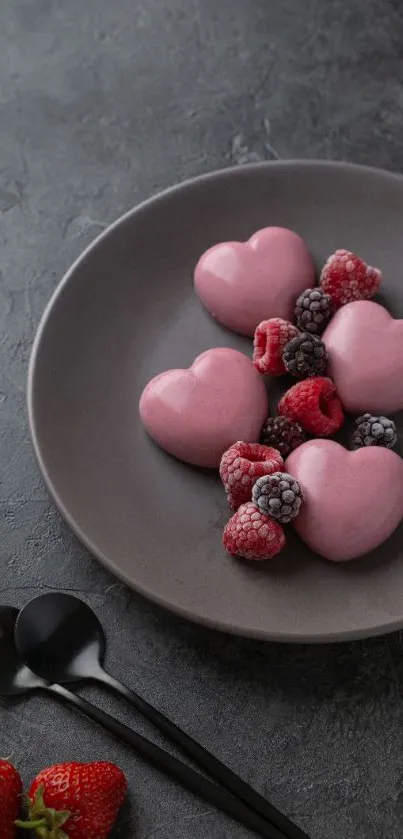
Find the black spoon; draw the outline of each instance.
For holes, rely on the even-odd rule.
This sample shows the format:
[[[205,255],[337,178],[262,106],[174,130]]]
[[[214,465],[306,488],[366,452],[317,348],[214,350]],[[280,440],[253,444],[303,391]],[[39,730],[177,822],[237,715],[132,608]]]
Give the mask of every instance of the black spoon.
[[[7,606],[0,606],[0,696],[9,698],[24,695],[36,690],[43,690],[73,705],[91,719],[133,748],[159,769],[194,793],[200,796],[266,839],[284,839],[288,836],[269,823],[226,790],[206,779],[195,771],[128,727],[59,684],[52,684],[34,674],[23,662],[16,647],[14,638],[15,626],[19,613],[17,609]]]
[[[47,593],[36,598],[22,609],[16,623],[15,638],[18,650],[22,658],[35,673],[49,682],[70,683],[91,680],[102,683],[121,695],[163,733],[184,750],[194,761],[234,795],[292,839],[309,839],[307,835],[244,781],[164,715],[131,690],[105,671],[102,665],[105,649],[105,637],[102,626],[92,609],[77,597],[63,593]]]

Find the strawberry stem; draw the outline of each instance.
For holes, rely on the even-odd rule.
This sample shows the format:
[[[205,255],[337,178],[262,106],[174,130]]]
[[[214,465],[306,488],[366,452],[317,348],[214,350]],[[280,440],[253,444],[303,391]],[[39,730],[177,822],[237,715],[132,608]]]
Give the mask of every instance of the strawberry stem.
[[[41,819],[28,821],[16,820],[14,821],[15,826],[22,829],[33,830],[37,828],[43,827],[47,825],[47,820],[44,818]]]
[[[16,820],[15,826],[27,830],[35,831],[35,836],[39,839],[68,839],[67,834],[62,830],[62,826],[67,822],[71,815],[69,811],[62,811],[46,806],[44,802],[44,787],[40,785],[32,801],[28,796],[28,821]]]

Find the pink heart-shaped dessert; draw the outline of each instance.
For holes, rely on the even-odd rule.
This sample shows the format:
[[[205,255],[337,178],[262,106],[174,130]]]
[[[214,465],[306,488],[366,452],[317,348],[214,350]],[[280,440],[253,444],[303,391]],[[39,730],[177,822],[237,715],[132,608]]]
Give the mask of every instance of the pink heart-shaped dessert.
[[[346,305],[339,309],[329,324],[322,337],[329,354],[329,374],[333,379],[342,402],[347,411],[354,414],[369,412],[375,414],[387,414],[403,409],[403,320],[395,320],[383,306],[369,301],[357,301]]]
[[[218,467],[223,453],[236,441],[257,442],[265,419],[268,414],[268,399],[263,379],[255,369],[251,360],[241,352],[227,348],[214,348],[198,356],[190,368],[170,370],[155,377],[146,387],[140,399],[140,417],[148,432],[161,447],[178,458],[192,464],[207,467]]]
[[[195,269],[194,282],[196,291],[204,305],[215,319],[233,331],[246,335],[253,336],[256,327],[261,321],[275,317],[292,320],[296,298],[301,292],[315,283],[315,271],[313,261],[302,238],[294,232],[283,228],[269,227],[258,231],[246,242],[231,242],[221,243],[211,248],[202,255]]]
[[[303,444],[292,452],[286,461],[285,469],[299,481],[305,496],[305,501],[298,516],[293,522],[295,529],[303,540],[315,551],[329,560],[338,561],[349,560],[368,552],[386,540],[398,525],[403,515],[403,460],[394,452],[382,447],[369,447],[350,452],[334,441],[324,440],[313,440]]]

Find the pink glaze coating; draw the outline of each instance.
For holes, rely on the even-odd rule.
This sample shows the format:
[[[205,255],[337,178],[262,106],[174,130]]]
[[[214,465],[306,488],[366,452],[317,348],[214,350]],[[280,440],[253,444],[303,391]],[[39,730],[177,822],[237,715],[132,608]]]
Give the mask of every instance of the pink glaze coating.
[[[218,467],[224,451],[237,441],[257,442],[264,422],[268,414],[268,399],[263,379],[255,369],[251,360],[241,352],[226,348],[214,348],[198,356],[190,368],[170,370],[157,376],[149,382],[142,394],[139,407],[141,420],[149,433],[158,444],[172,455],[191,464],[206,467]]]
[[[215,319],[233,331],[246,335],[253,336],[255,328],[261,321],[275,317],[292,320],[296,298],[305,289],[315,284],[315,271],[313,261],[302,238],[294,232],[285,228],[269,227],[258,231],[246,242],[231,242],[221,243],[211,248],[202,255],[195,269],[194,282],[196,291],[204,305]]]
[[[292,452],[285,463],[285,470],[293,475],[300,483],[305,496],[305,502],[298,517],[292,523],[300,537],[315,551],[327,559],[334,561],[346,561],[367,553],[386,540],[398,525],[403,515],[403,460],[394,452],[382,447],[369,447],[350,452],[334,441],[324,440],[313,440],[303,444]]]
[[[403,320],[395,320],[383,306],[371,301],[356,301],[341,307],[330,322],[322,337],[329,354],[329,374],[335,382],[339,396],[346,410],[353,414],[371,413],[387,415],[403,408]]]

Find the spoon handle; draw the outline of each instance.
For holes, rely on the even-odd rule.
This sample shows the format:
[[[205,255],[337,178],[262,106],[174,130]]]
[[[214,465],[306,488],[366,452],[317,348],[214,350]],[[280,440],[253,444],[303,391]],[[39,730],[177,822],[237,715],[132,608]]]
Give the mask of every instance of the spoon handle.
[[[286,839],[287,834],[282,833],[226,790],[216,785],[144,737],[81,697],[73,693],[63,686],[55,684],[47,686],[47,690],[76,707],[88,717],[102,726],[118,738],[133,748],[156,767],[194,793],[200,796],[266,839]]]
[[[309,839],[308,835],[292,822],[266,799],[194,739],[183,731],[167,717],[152,706],[141,697],[108,673],[102,670],[97,679],[124,698],[138,711],[153,724],[174,743],[180,747],[199,767],[207,772],[218,782],[257,813],[274,825],[290,839]]]

